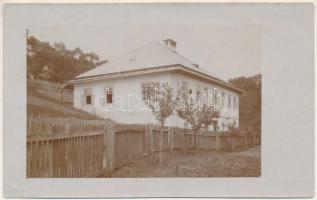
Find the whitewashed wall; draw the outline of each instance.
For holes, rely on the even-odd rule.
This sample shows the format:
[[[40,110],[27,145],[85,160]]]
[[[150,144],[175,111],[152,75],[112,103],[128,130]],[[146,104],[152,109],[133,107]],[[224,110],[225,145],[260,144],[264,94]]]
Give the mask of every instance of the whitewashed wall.
[[[111,79],[99,81],[82,83],[74,85],[74,106],[79,109],[92,113],[104,118],[108,118],[121,123],[156,123],[150,111],[148,111],[145,105],[142,100],[142,96],[141,83],[156,81],[161,82],[170,82],[171,78],[170,73],[164,72],[166,73],[144,75],[127,77],[118,79]],[[104,88],[108,86],[112,86],[113,90],[113,98],[114,102],[111,106],[109,104],[105,106],[99,105],[98,100],[104,93]],[[81,96],[85,88],[92,88],[92,92],[94,96],[94,100],[93,105],[82,105],[81,100]]]
[[[205,88],[213,89],[214,87],[218,88],[219,92],[223,91],[227,94],[238,95],[228,90],[220,88],[206,82],[199,80],[173,72],[161,72],[161,73],[142,75],[121,78],[119,79],[111,79],[74,84],[74,107],[99,116],[106,119],[111,119],[120,123],[135,123],[139,124],[150,123],[156,123],[155,119],[142,100],[142,93],[141,84],[148,82],[169,82],[173,87],[177,87],[179,81],[183,80],[188,83],[189,88],[193,89],[193,93],[195,94],[197,85],[200,85],[202,90]],[[232,123],[234,119],[238,125],[239,113],[238,109],[236,110],[231,109],[231,110],[226,109],[221,111],[219,122],[220,130],[226,130],[226,126],[222,128],[221,124],[225,124]],[[103,105],[99,103],[104,93],[104,88],[109,86],[113,88],[113,104],[109,105],[110,104]],[[92,105],[82,105],[81,98],[85,89],[90,88],[92,89],[92,95],[94,96]],[[167,125],[172,126],[185,127],[185,121],[181,119],[175,114],[167,119]],[[236,105],[240,105],[238,101]],[[224,104],[227,104],[226,100]]]

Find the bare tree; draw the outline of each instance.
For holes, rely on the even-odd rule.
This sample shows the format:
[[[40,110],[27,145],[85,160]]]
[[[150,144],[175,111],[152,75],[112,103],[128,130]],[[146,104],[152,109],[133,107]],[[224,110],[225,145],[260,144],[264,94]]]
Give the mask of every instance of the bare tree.
[[[219,116],[219,112],[214,109],[213,106],[208,105],[208,101],[207,104],[201,105],[201,103],[198,97],[196,103],[193,99],[192,96],[185,87],[182,87],[178,89],[176,98],[175,99],[175,105],[176,105],[175,109],[179,117],[185,120],[191,127],[193,131],[194,135],[194,144],[196,151],[198,148],[197,141],[198,137],[197,135],[199,130],[204,126],[207,127],[215,121],[216,121]]]
[[[147,88],[145,96],[146,94],[145,100],[148,106],[152,112],[155,118],[158,122],[160,127],[160,154],[159,152],[160,165],[161,167],[162,158],[161,160],[162,155],[163,141],[163,128],[165,124],[167,118],[173,114],[174,107],[173,94],[173,89],[167,84],[169,83],[164,83],[160,85],[159,83],[153,83]]]

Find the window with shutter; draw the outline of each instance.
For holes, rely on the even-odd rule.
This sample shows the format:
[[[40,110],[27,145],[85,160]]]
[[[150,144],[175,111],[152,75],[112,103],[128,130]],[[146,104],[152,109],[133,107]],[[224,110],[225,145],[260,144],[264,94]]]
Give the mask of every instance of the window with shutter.
[[[213,102],[214,99],[213,94],[214,96],[213,91],[213,89],[208,89],[208,97],[207,102],[209,106],[215,106],[213,105],[214,101]]]
[[[95,104],[94,101],[95,103],[94,95],[91,95],[91,105],[95,105]]]
[[[225,105],[226,95],[223,91],[221,94],[222,99],[221,100],[221,104],[223,105],[221,105],[223,110],[225,110]]]
[[[99,106],[104,107],[105,105],[105,103],[106,101],[104,96],[103,95],[100,99],[99,97],[98,104]]]
[[[217,88],[214,88],[214,103],[215,107],[217,107],[218,109],[219,103],[218,92]]]
[[[142,83],[141,86],[142,94],[142,98],[145,102],[146,101],[150,98],[151,92],[150,94],[151,90],[150,92],[151,88],[155,87],[154,88],[159,86],[159,84],[157,81],[156,83],[152,82],[148,82],[146,83]]]
[[[204,88],[203,100],[203,104],[206,105],[208,104],[208,88]]]
[[[85,104],[85,96],[83,94],[81,97],[81,105],[84,106]]]
[[[142,98],[145,102],[146,101],[150,98],[150,91],[151,83],[143,83],[141,84],[142,92]]]
[[[200,85],[197,85],[196,90],[196,100],[197,102],[201,100],[201,89]]]
[[[187,82],[181,79],[177,81],[179,82],[176,84],[180,87],[182,87],[187,88],[188,84]]]
[[[188,86],[188,83],[186,81],[182,80],[181,84],[183,84],[181,86],[185,88],[189,87]]]
[[[231,107],[231,96],[229,93],[227,96],[227,106],[229,110]]]
[[[237,98],[235,94],[233,97],[233,109],[236,110],[237,108]]]

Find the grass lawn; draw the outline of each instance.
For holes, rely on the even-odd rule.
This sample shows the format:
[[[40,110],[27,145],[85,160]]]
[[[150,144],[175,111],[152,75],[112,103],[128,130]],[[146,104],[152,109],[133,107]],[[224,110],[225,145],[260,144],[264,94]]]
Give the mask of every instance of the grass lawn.
[[[159,168],[159,153],[155,153],[154,155],[145,157],[132,163],[119,168],[114,171],[111,177],[256,177],[261,175],[261,163],[260,146],[256,146],[248,149],[240,150],[236,150],[232,152],[226,152],[206,150],[199,150],[196,154],[194,150],[187,150],[185,154],[182,150],[166,151],[162,153],[162,164]]]

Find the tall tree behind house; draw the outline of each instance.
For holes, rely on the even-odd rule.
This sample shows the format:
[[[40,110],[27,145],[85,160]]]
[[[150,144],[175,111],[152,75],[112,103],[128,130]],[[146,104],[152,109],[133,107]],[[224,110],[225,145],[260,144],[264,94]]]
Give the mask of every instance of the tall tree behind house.
[[[261,128],[261,78],[261,74],[260,74],[249,77],[240,77],[232,79],[229,80],[230,83],[239,88],[245,91],[240,97],[240,127],[243,128],[250,128],[256,131],[260,132]]]
[[[85,53],[78,47],[73,50],[67,49],[63,42],[59,42],[55,43],[52,47],[48,42],[43,42],[39,40],[33,36],[27,36],[27,73],[28,77],[40,79],[44,79],[48,81],[59,82],[63,82],[72,78],[79,74],[80,74],[108,61],[105,60],[101,60],[97,54],[93,52],[89,53]]]

